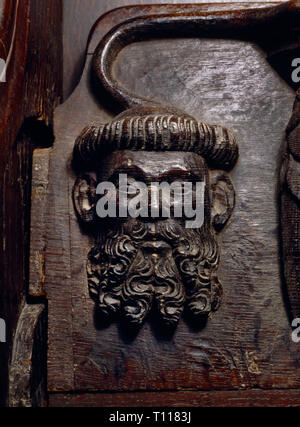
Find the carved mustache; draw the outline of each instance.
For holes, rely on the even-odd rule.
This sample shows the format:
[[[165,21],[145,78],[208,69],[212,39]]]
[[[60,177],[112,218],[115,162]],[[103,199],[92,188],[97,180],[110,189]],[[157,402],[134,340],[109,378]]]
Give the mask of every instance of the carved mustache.
[[[131,236],[132,240],[137,244],[148,240],[163,240],[167,242],[172,246],[176,245],[179,239],[183,236],[194,236],[198,233],[196,229],[186,229],[180,221],[169,218],[169,219],[150,222],[146,222],[142,220],[130,218],[125,222],[118,226],[116,231],[107,235],[108,239],[120,234]]]

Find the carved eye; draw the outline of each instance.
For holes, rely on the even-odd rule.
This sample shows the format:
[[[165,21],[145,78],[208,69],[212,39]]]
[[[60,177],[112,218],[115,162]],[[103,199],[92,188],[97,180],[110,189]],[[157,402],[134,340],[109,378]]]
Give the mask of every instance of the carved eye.
[[[133,191],[136,186],[137,188],[137,185],[136,180],[132,177],[127,177],[127,180],[121,183],[119,179],[114,182],[115,185],[118,192],[122,194],[126,194],[128,195],[133,194]],[[138,191],[138,188],[134,193],[135,195]]]
[[[132,196],[139,194],[140,190],[138,182],[133,178],[128,177],[127,191],[128,195],[134,195]]]

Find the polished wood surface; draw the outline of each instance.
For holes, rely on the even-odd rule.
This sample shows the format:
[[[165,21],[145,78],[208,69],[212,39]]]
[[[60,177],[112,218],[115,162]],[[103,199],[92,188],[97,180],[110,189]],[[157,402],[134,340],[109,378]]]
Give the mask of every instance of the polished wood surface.
[[[240,144],[240,159],[233,174],[237,195],[237,207],[224,234],[220,276],[224,287],[223,305],[205,325],[190,326],[183,319],[172,337],[165,336],[156,323],[147,322],[136,338],[129,336],[121,324],[103,324],[94,317],[94,308],[88,294],[85,260],[93,242],[83,233],[69,197],[76,177],[69,165],[75,140],[85,126],[91,123],[103,124],[111,121],[115,113],[104,94],[98,98],[90,79],[91,55],[102,37],[114,25],[139,14],[139,8],[134,8],[115,11],[99,20],[90,42],[89,54],[81,82],[72,95],[56,112],[56,139],[50,169],[51,187],[48,198],[49,207],[47,224],[48,236],[46,263],[49,267],[44,287],[49,299],[49,338],[48,387],[51,402],[55,405],[61,397],[72,403],[100,404],[102,395],[106,404],[114,404],[108,393],[124,394],[122,405],[129,405],[137,396],[134,392],[141,391],[149,393],[145,399],[138,397],[138,404],[158,404],[159,392],[173,391],[174,395],[184,389],[196,391],[200,389],[214,394],[210,404],[219,404],[216,389],[224,391],[224,400],[229,402],[230,390],[236,390],[242,404],[267,404],[278,398],[278,403],[289,402],[289,388],[300,390],[297,362],[298,346],[291,340],[291,328],[281,279],[277,195],[279,158],[280,147],[285,145],[285,129],[290,118],[295,97],[294,91],[270,66],[265,58],[265,52],[254,41],[199,39],[190,37],[168,40],[154,40],[127,46],[119,55],[115,68],[115,75],[122,85],[137,94],[173,107],[179,107],[199,120],[209,123],[218,123],[233,130]],[[268,397],[263,401],[257,389],[263,389]],[[297,392],[295,392],[289,403],[297,404]],[[72,392],[73,398],[65,398],[66,392]],[[200,405],[196,397],[190,404]],[[156,11],[154,6],[149,6],[148,12]]]
[[[0,405],[7,404],[8,370],[8,362],[11,354],[12,342],[21,305],[25,298],[28,284],[29,262],[28,258],[31,181],[31,167],[32,151],[35,146],[46,146],[52,143],[51,127],[54,107],[60,102],[62,85],[62,35],[61,31],[62,11],[60,0],[43,1],[37,0],[28,0],[15,1],[5,0],[1,5],[0,33],[2,42],[0,49],[1,57],[5,60],[9,59],[6,78],[6,83],[0,83],[0,94],[1,98],[0,115],[0,233],[1,237],[0,254],[0,317],[6,320],[7,343],[0,344],[1,357],[0,370]]]
[[[204,3],[208,4],[213,3],[226,3],[221,0],[196,0],[192,2],[191,0],[171,0],[167,1],[157,0],[138,0],[134,1],[128,0],[64,0],[63,5],[64,20],[63,27],[64,51],[64,98],[66,99],[72,92],[74,88],[79,81],[83,67],[88,36],[92,27],[98,18],[104,14],[116,8],[123,7],[135,4],[138,5],[146,5],[167,3],[168,4],[199,4]],[[245,3],[255,3],[255,0],[250,0]],[[287,0],[279,0],[278,3],[283,3]],[[238,0],[234,0],[230,3],[238,3]],[[271,3],[273,0],[267,0],[266,3]]]
[[[187,408],[194,407],[198,408],[217,407],[299,407],[300,403],[300,395],[299,390],[251,390],[249,391],[215,391],[211,392],[199,391],[156,392],[109,393],[95,394],[62,394],[50,395],[50,406],[55,407],[108,407],[112,408],[133,407],[159,407],[178,408],[183,407]],[[122,414],[122,409],[118,411]]]
[[[300,385],[298,360],[299,346],[291,340],[291,318],[281,262],[278,205],[278,181],[281,162],[280,149],[286,150],[285,129],[291,116],[295,95],[291,79],[291,58],[299,57],[299,43],[278,31],[273,44],[262,40],[260,47],[252,41],[196,39],[155,40],[129,46],[120,53],[115,72],[122,85],[140,95],[182,108],[197,119],[226,126],[235,132],[239,140],[241,157],[233,176],[237,193],[237,209],[224,234],[220,272],[224,288],[223,305],[207,324],[191,327],[183,320],[173,338],[166,337],[155,323],[147,323],[135,341],[117,324],[105,325],[95,320],[87,286],[85,260],[92,242],[80,229],[71,201],[71,191],[76,177],[69,167],[74,141],[86,124],[110,122],[116,112],[106,96],[97,97],[90,84],[91,56],[100,40],[113,26],[130,18],[154,11],[160,0],[136,1],[137,7],[110,12],[113,8],[125,6],[134,2],[118,0],[4,0],[0,8],[0,57],[6,59],[11,51],[6,83],[0,83],[0,149],[0,232],[2,239],[0,250],[0,317],[6,320],[8,343],[0,345],[0,405],[7,405],[8,362],[11,356],[12,340],[22,307],[34,314],[26,304],[46,303],[45,296],[49,291],[49,339],[48,380],[49,402],[51,406],[151,406],[155,405],[234,406],[299,406]],[[51,147],[54,141],[53,110],[64,99],[68,101],[56,110],[56,124],[47,228],[44,211],[33,193],[33,208],[37,226],[32,236],[36,241],[31,253],[40,255],[34,274],[29,277],[29,245],[32,151],[37,147]],[[291,192],[285,185],[282,201],[290,207],[283,224],[286,238],[297,238],[298,203],[292,192],[298,191],[297,168],[292,164]],[[89,33],[96,19],[85,70],[85,53]],[[45,333],[45,323],[40,323],[35,334],[40,344]],[[32,363],[45,364],[43,350]],[[33,192],[46,184],[37,180],[33,184]],[[171,1],[167,3],[190,3],[190,0]],[[194,3],[216,3],[209,0],[199,0]],[[297,245],[292,255],[297,264]],[[24,323],[22,331],[30,335]],[[296,140],[290,137],[292,149]],[[30,318],[30,324],[35,324],[36,319]],[[289,256],[289,246],[283,256]],[[44,246],[47,235],[47,253]]]

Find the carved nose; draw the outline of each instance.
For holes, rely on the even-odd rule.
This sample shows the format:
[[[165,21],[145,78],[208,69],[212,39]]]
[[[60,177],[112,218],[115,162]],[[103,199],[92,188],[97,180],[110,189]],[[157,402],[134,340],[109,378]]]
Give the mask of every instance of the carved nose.
[[[148,188],[150,201],[149,205],[150,211],[150,215],[151,219],[156,219],[159,217],[161,208],[160,197],[159,192],[155,191],[154,190],[152,186],[150,185]]]
[[[157,188],[150,185],[148,189],[149,193],[149,215],[152,221],[166,219],[170,217],[169,212],[170,212],[168,199],[164,198],[162,192],[157,189]]]

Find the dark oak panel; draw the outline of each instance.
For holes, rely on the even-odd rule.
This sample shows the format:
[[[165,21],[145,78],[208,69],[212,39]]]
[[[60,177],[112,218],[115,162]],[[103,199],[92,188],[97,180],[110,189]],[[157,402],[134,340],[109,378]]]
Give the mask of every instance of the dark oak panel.
[[[151,393],[132,393],[128,394],[124,393],[104,394],[79,394],[69,395],[63,394],[51,395],[49,400],[52,407],[113,407],[137,407],[141,406],[148,407],[245,407],[299,407],[300,403],[300,390],[269,390],[265,391],[261,390],[252,390],[250,391],[222,391],[206,392],[202,391],[196,392],[186,391]]]
[[[71,192],[76,176],[69,165],[75,140],[84,126],[94,122],[98,124],[109,122],[113,118],[104,95],[97,99],[90,83],[90,55],[80,84],[72,96],[56,113],[56,142],[50,165],[51,188],[49,195],[49,213],[47,226],[48,242],[46,253],[46,289],[49,299],[49,391],[98,391],[181,390],[187,388],[197,390],[250,390],[256,387],[268,390],[276,388],[299,388],[298,346],[291,339],[291,331],[281,284],[278,230],[277,189],[280,147],[285,142],[285,129],[291,115],[295,94],[269,65],[261,48],[252,42],[230,40],[196,39],[187,38],[177,40],[151,41],[132,45],[122,51],[115,67],[116,75],[124,86],[143,96],[180,108],[208,123],[218,123],[234,131],[240,146],[240,160],[233,174],[237,195],[237,207],[223,238],[223,249],[220,269],[224,288],[223,306],[208,322],[205,328],[201,325],[191,328],[183,319],[172,337],[166,337],[154,322],[146,323],[134,341],[121,326],[101,324],[95,320],[93,302],[89,299],[85,263],[92,241],[80,228],[72,204]],[[91,42],[90,54],[106,28],[129,16],[129,10],[124,10],[103,18],[95,29],[95,37]],[[140,13],[133,7],[133,14]]]
[[[192,327],[183,319],[173,337],[166,336],[155,322],[149,321],[134,340],[121,325],[100,323],[94,315],[94,308],[88,294],[85,260],[93,242],[80,229],[73,209],[71,194],[75,176],[70,167],[70,160],[75,138],[86,124],[110,122],[112,116],[111,105],[106,96],[96,99],[91,87],[88,73],[91,56],[100,38],[114,25],[131,17],[155,12],[157,0],[135,2],[150,5],[111,12],[98,22],[90,45],[87,66],[80,84],[72,96],[56,113],[56,142],[51,162],[51,183],[49,201],[49,215],[45,221],[45,209],[39,209],[39,202],[44,204],[46,188],[41,199],[33,199],[38,218],[34,237],[36,244],[31,254],[39,259],[28,290],[31,161],[33,148],[49,146],[53,143],[52,125],[53,109],[62,99],[62,65],[64,61],[64,95],[68,97],[79,80],[84,62],[87,37],[91,27],[98,17],[115,7],[128,5],[129,0],[64,0],[64,58],[62,58],[62,5],[60,0],[5,0],[0,11],[0,57],[6,58],[12,47],[12,54],[7,73],[7,84],[1,84],[0,154],[0,232],[2,239],[0,247],[0,316],[7,320],[8,344],[1,344],[0,385],[0,406],[6,403],[9,354],[20,308],[27,299],[29,316],[39,309],[29,310],[32,302],[45,302],[42,296],[49,294],[49,374],[50,406],[116,406],[161,406],[299,406],[299,344],[292,343],[290,324],[280,266],[278,199],[278,171],[281,165],[280,148],[285,149],[285,129],[291,114],[295,94],[265,60],[264,46],[279,73],[288,81],[289,67],[281,68],[280,61],[289,64],[299,48],[287,39],[275,50],[267,43],[259,47],[252,42],[184,39],[145,42],[127,47],[120,55],[114,71],[124,86],[140,94],[183,109],[197,119],[226,126],[237,134],[242,156],[233,176],[238,197],[237,209],[224,235],[220,273],[225,292],[221,309],[208,322],[207,326],[199,325]],[[290,190],[284,187],[283,206],[288,206],[288,214],[283,220],[284,238],[294,240],[294,253],[285,247],[285,256],[294,256],[287,272],[297,279],[298,240],[297,225],[299,203]],[[43,372],[44,355],[38,346],[44,342],[45,322],[36,329],[37,347],[28,353]],[[298,195],[297,167],[293,162],[288,183]],[[36,402],[39,402],[39,382],[44,373],[37,372]],[[297,138],[293,137],[293,153],[298,157]],[[24,322],[20,333],[31,334]],[[187,12],[192,6],[183,5],[178,10]],[[44,181],[36,183],[37,194],[41,185],[46,187]],[[185,0],[167,3],[191,3]],[[55,392],[72,391],[69,395]],[[46,234],[49,245],[45,251]],[[167,4],[159,10],[168,10]]]
[[[0,370],[0,404],[5,405],[7,395],[8,361],[21,302],[25,297],[28,278],[28,264],[31,170],[32,149],[36,146],[51,145],[51,128],[53,109],[60,101],[62,82],[62,35],[61,31],[62,11],[60,0],[51,0],[46,2],[38,0],[24,0],[11,2],[7,0],[1,18],[0,34],[5,36],[1,48],[1,54],[5,60],[11,51],[7,72],[7,83],[0,83],[1,104],[0,109],[0,144],[1,148],[0,161],[0,233],[1,237],[0,254],[0,316],[6,320],[7,334],[7,343],[0,344],[1,357]]]
[[[146,5],[166,3],[171,4],[212,3],[225,3],[221,0],[196,0],[192,2],[191,0],[171,0],[167,1],[157,0],[135,0],[137,1],[125,0],[64,0],[64,28],[63,32],[64,44],[64,98],[66,99],[72,92],[79,80],[84,62],[84,54],[88,38],[91,28],[99,17],[115,8],[136,4],[137,5]],[[255,1],[251,0],[246,3],[255,3]],[[286,0],[282,0],[278,2],[284,3]],[[266,3],[272,2],[272,0],[267,0]],[[239,1],[233,0],[232,3]]]

